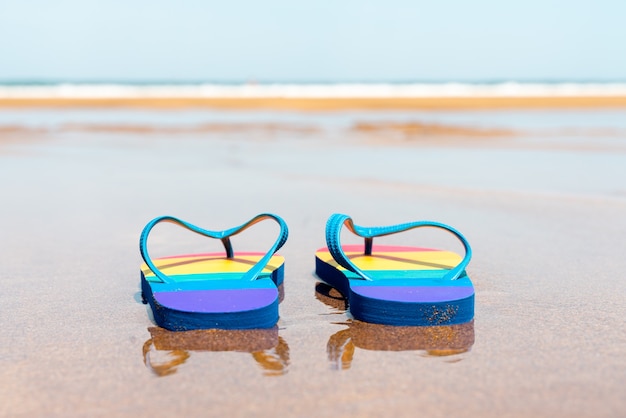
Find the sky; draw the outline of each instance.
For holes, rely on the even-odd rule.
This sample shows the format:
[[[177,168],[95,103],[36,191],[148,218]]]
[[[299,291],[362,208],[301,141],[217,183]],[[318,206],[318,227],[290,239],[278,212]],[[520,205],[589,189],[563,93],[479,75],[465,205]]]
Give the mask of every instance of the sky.
[[[626,80],[626,0],[536,0],[514,1],[490,0],[463,1],[457,0],[424,1],[420,0],[317,0],[308,2],[288,0],[243,1],[239,0],[0,0],[0,80],[47,79],[51,80],[188,81],[337,81],[360,82],[387,81],[588,80],[598,81]]]

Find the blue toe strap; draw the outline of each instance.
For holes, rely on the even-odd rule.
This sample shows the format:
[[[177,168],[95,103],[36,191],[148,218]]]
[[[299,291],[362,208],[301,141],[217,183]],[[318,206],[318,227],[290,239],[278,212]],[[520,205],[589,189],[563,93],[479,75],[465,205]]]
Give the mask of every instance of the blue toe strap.
[[[455,235],[461,242],[465,249],[465,255],[461,262],[449,271],[443,279],[452,280],[458,279],[464,272],[466,267],[471,259],[472,253],[471,247],[465,237],[457,230],[445,224],[432,221],[419,221],[390,226],[374,227],[363,227],[354,224],[353,220],[349,216],[342,214],[332,214],[328,220],[326,226],[326,236],[327,246],[331,255],[338,264],[350,271],[354,272],[361,278],[365,280],[372,280],[347,257],[340,243],[341,231],[344,225],[352,232],[358,236],[365,238],[365,254],[370,256],[374,237],[389,235],[421,227],[433,227],[443,229]]]
[[[148,223],[143,230],[140,237],[140,252],[143,259],[155,276],[165,283],[172,283],[171,279],[157,268],[152,261],[148,253],[147,244],[148,236],[155,225],[161,222],[167,222],[176,224],[185,228],[195,233],[208,237],[221,240],[223,244],[228,258],[232,258],[234,254],[232,248],[230,237],[235,235],[243,231],[253,225],[265,219],[271,219],[277,222],[280,227],[279,236],[273,245],[263,257],[249,270],[242,276],[242,280],[256,280],[271,258],[285,243],[288,237],[288,228],[284,220],[275,214],[264,213],[256,216],[250,220],[239,226],[222,231],[214,231],[206,230],[172,216],[164,216],[155,218]]]

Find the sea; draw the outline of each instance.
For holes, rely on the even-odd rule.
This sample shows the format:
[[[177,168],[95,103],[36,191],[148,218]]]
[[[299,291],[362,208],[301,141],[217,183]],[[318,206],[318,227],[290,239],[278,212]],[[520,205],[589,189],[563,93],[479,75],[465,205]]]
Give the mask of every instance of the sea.
[[[406,177],[394,162],[407,160],[403,168],[417,164],[423,171],[418,178],[428,178],[432,187],[458,187],[458,178],[441,167],[476,163],[464,175],[466,186],[476,190],[522,190],[530,193],[580,195],[623,200],[626,195],[623,185],[626,178],[626,108],[547,109],[539,108],[517,109],[432,110],[360,109],[301,111],[295,110],[251,109],[94,107],[0,107],[0,143],[3,149],[29,147],[33,139],[42,140],[40,147],[56,146],[61,140],[76,141],[78,151],[87,143],[105,140],[127,144],[187,143],[206,142],[211,154],[238,144],[240,150],[250,150],[267,141],[279,141],[284,149],[306,145],[326,149],[344,148],[352,155],[362,150],[363,172],[355,169],[353,176],[366,178],[372,165],[381,165],[381,157],[392,165],[376,175],[379,180],[400,181]],[[626,96],[626,81],[521,81],[368,83],[320,82],[287,83],[282,82],[176,82],[44,81],[0,81],[0,98],[237,98],[353,98],[466,97],[509,97]],[[284,166],[294,163],[294,173],[300,172],[301,157],[279,163]],[[475,167],[492,167],[499,175]]]

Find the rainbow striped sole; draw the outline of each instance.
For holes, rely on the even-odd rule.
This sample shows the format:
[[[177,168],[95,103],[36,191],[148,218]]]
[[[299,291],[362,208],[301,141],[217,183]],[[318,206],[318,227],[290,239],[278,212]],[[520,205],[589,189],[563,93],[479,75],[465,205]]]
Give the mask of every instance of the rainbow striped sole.
[[[278,320],[279,287],[284,279],[284,258],[278,255],[272,257],[258,279],[252,281],[240,280],[242,276],[266,254],[249,252],[247,253],[235,253],[233,258],[228,258],[222,253],[194,254],[160,258],[152,261],[158,268],[171,279],[171,283],[162,283],[145,263],[141,268],[141,283],[143,300],[150,305],[156,324],[172,331],[182,331],[213,328],[220,329],[257,329],[274,327]]]
[[[373,246],[372,255],[364,255],[364,247],[357,245],[346,245],[341,247],[351,262],[373,279],[366,280],[338,265],[327,248],[321,248],[316,253],[316,273],[320,279],[339,290],[347,300],[350,312],[354,318],[366,322],[389,325],[418,326],[451,325],[472,321],[474,314],[474,287],[465,273],[455,280],[443,279],[445,275],[461,261],[462,257],[452,252],[425,248],[392,246]]]

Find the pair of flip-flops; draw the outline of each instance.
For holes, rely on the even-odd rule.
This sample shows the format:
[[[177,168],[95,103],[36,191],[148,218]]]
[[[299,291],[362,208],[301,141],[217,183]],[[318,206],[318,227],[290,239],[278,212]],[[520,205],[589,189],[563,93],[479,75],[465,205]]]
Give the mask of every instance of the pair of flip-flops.
[[[276,254],[287,240],[288,228],[283,219],[273,214],[260,214],[242,225],[222,231],[209,231],[170,216],[159,217],[148,223],[141,234],[140,251],[145,262],[141,270],[142,299],[150,305],[156,323],[163,328],[176,331],[217,328],[222,329],[256,329],[274,327],[278,321],[279,290],[284,279],[284,258]],[[316,251],[316,273],[320,279],[339,290],[347,300],[350,312],[355,319],[376,324],[411,326],[448,325],[469,322],[474,316],[474,289],[465,269],[471,258],[471,246],[459,231],[439,222],[421,221],[385,227],[362,227],[354,224],[349,216],[334,213],[326,224],[326,247]],[[147,238],[154,226],[161,222],[174,223],[200,235],[221,240],[225,249],[225,253],[214,253],[183,255],[150,259],[147,248]],[[397,233],[420,227],[433,227],[449,231],[460,240],[466,250],[463,257],[452,252],[425,248],[373,245],[373,238]],[[279,224],[279,233],[275,242],[267,252],[233,252],[230,237],[267,218]],[[344,226],[365,240],[364,245],[342,245],[340,241],[341,232]]]

